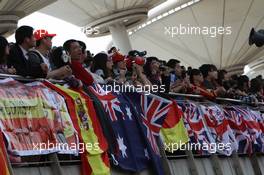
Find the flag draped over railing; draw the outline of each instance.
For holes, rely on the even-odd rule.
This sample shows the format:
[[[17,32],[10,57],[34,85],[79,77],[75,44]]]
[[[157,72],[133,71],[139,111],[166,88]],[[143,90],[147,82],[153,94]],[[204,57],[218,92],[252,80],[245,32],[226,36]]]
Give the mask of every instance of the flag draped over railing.
[[[77,154],[76,150],[67,149],[64,145],[77,144],[78,142],[76,133],[71,120],[64,100],[60,95],[38,82],[26,85],[10,79],[7,79],[0,82],[0,92],[1,96],[0,103],[1,108],[0,115],[0,127],[8,143],[8,149],[13,155],[22,156],[48,154],[54,152],[58,152],[64,154]]]
[[[103,89],[100,85],[95,85],[94,87],[90,87],[90,89],[97,97],[100,101],[105,111],[110,119],[112,127],[116,137],[117,144],[117,152],[111,154],[113,160],[113,164],[123,169],[134,172],[139,172],[147,168],[151,162],[151,157],[154,156],[151,151],[147,141],[141,128],[140,120],[139,115],[135,110],[135,109],[130,102],[126,100],[124,94],[119,93],[108,92]],[[158,174],[163,174],[160,170]]]
[[[8,164],[7,157],[5,149],[4,141],[2,132],[0,130],[0,174],[3,175],[10,175],[8,168]]]
[[[201,103],[189,100],[178,100],[163,96],[133,92],[108,92],[98,84],[80,89],[71,89],[45,81],[23,84],[12,79],[0,80],[0,128],[4,138],[0,138],[0,174],[8,175],[7,160],[4,149],[12,156],[27,156],[53,153],[77,155],[81,155],[82,165],[82,175],[110,175],[110,160],[112,165],[128,172],[140,172],[148,168],[152,170],[152,174],[163,175],[164,173],[160,151],[160,139],[165,145],[166,151],[174,152],[181,147],[170,149],[169,145],[182,144],[186,145],[193,144],[205,145],[205,147],[194,148],[197,154],[205,155],[217,153],[229,156],[234,152],[243,153],[264,152],[264,114],[245,106],[229,105],[219,105],[211,102]],[[79,144],[84,144],[85,148],[78,147]],[[44,145],[48,146],[51,142],[51,147],[39,147]],[[69,146],[73,144],[77,145],[73,149]]]

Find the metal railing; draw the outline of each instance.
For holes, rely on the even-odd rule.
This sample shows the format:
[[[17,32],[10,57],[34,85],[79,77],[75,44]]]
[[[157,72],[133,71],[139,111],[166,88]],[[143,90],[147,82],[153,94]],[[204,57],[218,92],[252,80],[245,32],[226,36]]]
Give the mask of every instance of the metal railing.
[[[47,155],[47,160],[30,162],[13,163],[12,164],[8,158],[8,165],[11,175],[14,175],[12,168],[17,166],[21,167],[22,166],[29,167],[33,166],[50,165],[56,174],[62,174],[61,168],[60,164],[68,163],[69,164],[81,164],[81,160],[80,159],[76,159],[60,160],[57,155],[58,154],[54,153],[50,155]],[[195,169],[194,162],[195,158],[204,158],[204,157],[208,158],[208,156],[195,155],[190,151],[185,151],[184,154],[172,156],[165,153],[161,156],[165,156],[164,158],[168,160],[168,159],[173,158],[184,158],[189,160],[190,168]],[[42,81],[47,80],[42,78],[23,77],[18,75],[0,74],[0,79],[12,78],[12,79],[24,82]],[[203,100],[210,101],[201,95],[191,94],[186,94],[169,92],[168,95],[173,98],[178,97],[186,98],[187,99],[192,99]],[[248,105],[248,103],[244,102],[245,101],[235,99],[227,98],[216,97],[214,102],[225,102],[244,105]],[[217,157],[223,155],[216,154],[209,156],[212,161],[217,164],[218,159]],[[50,83],[65,84],[66,82],[62,80],[57,80],[49,79]],[[262,106],[264,106],[264,102],[256,102],[258,103],[253,103],[253,105]],[[239,154],[235,154],[233,159],[237,162],[237,157],[241,155]],[[242,157],[245,154],[241,154]],[[219,162],[218,165],[216,166],[219,166]]]

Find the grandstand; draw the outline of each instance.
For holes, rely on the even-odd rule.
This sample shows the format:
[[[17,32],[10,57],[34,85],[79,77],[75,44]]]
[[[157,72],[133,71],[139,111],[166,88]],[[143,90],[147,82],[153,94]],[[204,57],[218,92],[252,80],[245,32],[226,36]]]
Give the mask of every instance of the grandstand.
[[[264,0],[110,0],[0,0],[0,35],[6,37],[16,32],[18,21],[35,12],[40,12],[60,19],[80,27],[87,37],[92,38],[111,35],[112,39],[107,48],[102,48],[105,52],[86,56],[88,63],[93,62],[92,66],[76,63],[74,49],[78,48],[77,56],[90,49],[84,47],[79,40],[68,41],[61,47],[50,49],[48,54],[56,68],[67,68],[59,77],[48,73],[50,67],[39,66],[35,71],[46,70],[46,75],[20,74],[15,64],[7,63],[9,69],[15,68],[15,73],[6,74],[0,71],[0,175],[106,175],[110,174],[117,175],[133,174],[138,175],[176,175],[180,174],[193,175],[213,174],[218,175],[264,175],[264,92],[263,74],[264,62],[264,48],[249,44],[249,35],[252,28],[257,31],[264,28]],[[81,154],[81,148],[70,149],[61,146],[50,149],[45,148],[40,152],[34,149],[34,142],[72,145],[88,144]],[[105,83],[114,87],[119,86],[134,85],[133,92],[127,92],[127,87],[117,92],[105,88]],[[138,92],[135,83],[151,89],[149,94]],[[224,77],[217,77],[211,85],[209,76],[226,70]],[[207,85],[200,85],[198,76],[203,77],[203,81],[210,81]],[[55,36],[46,32],[44,39],[50,40]],[[60,58],[63,63],[55,63],[53,58]],[[186,148],[192,144],[206,147]],[[101,66],[101,61],[105,64],[102,69],[96,70],[96,66]],[[56,49],[61,49],[61,55],[56,57]],[[123,73],[121,68],[124,61],[126,73]],[[177,66],[181,68],[180,75],[177,74]],[[185,149],[180,149],[179,143],[185,145]],[[25,50],[20,53],[27,57]],[[158,73],[154,72],[157,63]],[[232,78],[225,80],[227,74]],[[263,42],[263,33],[259,33]],[[153,89],[156,84],[158,92]],[[14,46],[10,44],[11,52]],[[96,62],[96,58],[102,59]],[[163,92],[161,86],[165,87]]]

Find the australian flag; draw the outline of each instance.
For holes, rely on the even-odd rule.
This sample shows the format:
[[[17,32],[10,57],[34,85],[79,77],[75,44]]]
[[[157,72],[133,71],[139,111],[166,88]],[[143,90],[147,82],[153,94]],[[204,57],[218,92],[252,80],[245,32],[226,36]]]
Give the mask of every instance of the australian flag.
[[[152,156],[152,162],[156,170],[159,174],[163,174],[163,172],[161,168],[160,154],[158,144],[157,142],[159,138],[160,140],[159,134],[162,127],[170,109],[173,105],[173,101],[165,99],[156,95],[150,94],[149,95],[141,93],[125,93],[125,95],[134,107],[136,110],[139,121],[140,124],[144,134],[147,139],[148,147]]]
[[[126,96],[133,96],[129,99],[131,99],[131,103],[133,103],[140,116],[144,130],[145,135],[147,138],[150,144],[152,149],[155,153],[155,154],[159,155],[159,149],[156,140],[159,135],[160,130],[167,116],[169,110],[172,106],[172,101],[167,100],[158,96],[152,94],[148,95],[137,93],[135,93],[131,94],[131,93]]]
[[[153,131],[157,131],[156,135],[158,134],[158,130],[155,125],[152,126],[148,118],[144,118],[145,114],[142,110],[138,111],[135,105],[135,100],[131,101],[132,98],[137,100],[137,96],[128,96],[127,94],[121,93],[108,92],[103,89],[103,87],[97,84],[89,89],[95,94],[102,104],[106,113],[111,120],[111,124],[118,144],[117,153],[111,155],[113,164],[122,169],[131,171],[132,172],[139,172],[154,165],[155,173],[159,175],[163,175],[162,165],[160,161],[160,157],[158,155],[158,148],[154,138],[155,136]],[[138,102],[136,102],[140,104],[140,97]],[[156,121],[159,121],[158,117]]]

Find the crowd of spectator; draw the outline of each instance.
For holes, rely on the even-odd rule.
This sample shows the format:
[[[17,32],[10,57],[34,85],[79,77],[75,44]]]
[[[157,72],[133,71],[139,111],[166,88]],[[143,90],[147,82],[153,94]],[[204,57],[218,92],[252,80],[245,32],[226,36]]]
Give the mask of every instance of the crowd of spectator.
[[[198,94],[212,99],[216,97],[227,97],[256,102],[264,102],[263,83],[263,77],[259,76],[251,80],[245,75],[230,75],[226,70],[218,70],[217,67],[211,64],[204,64],[196,68],[189,67],[186,69],[178,59],[171,59],[166,62],[155,57],[146,57],[146,52],[141,52],[133,50],[126,55],[121,54],[117,48],[113,47],[107,52],[101,52],[95,55],[92,54],[87,50],[84,42],[72,39],[68,40],[60,47],[52,47],[52,39],[57,34],[51,34],[44,30],[35,30],[29,26],[21,26],[16,30],[15,35],[16,43],[12,44],[8,43],[4,37],[0,36],[0,73],[9,74],[15,74],[27,77],[66,80],[71,86],[78,87],[85,85],[92,85],[93,83],[108,84],[116,83],[125,85],[126,84],[136,86],[146,86],[150,87],[154,85],[159,87],[163,86],[166,92],[185,93]]]

